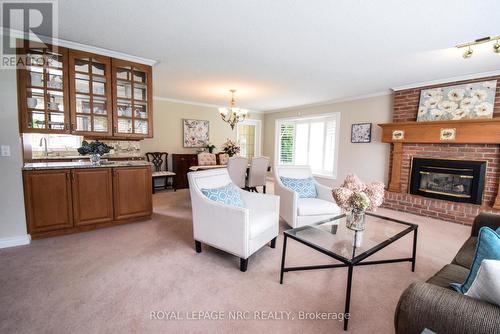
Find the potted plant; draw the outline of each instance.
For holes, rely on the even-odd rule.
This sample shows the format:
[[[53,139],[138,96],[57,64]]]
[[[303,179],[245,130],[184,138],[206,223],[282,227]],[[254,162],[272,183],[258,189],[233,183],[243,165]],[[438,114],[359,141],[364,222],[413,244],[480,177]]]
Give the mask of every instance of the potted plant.
[[[224,144],[223,143],[222,150],[223,152],[227,154],[231,157],[239,153],[240,151],[240,147],[235,141],[228,139],[227,140]]]
[[[100,160],[102,155],[110,152],[110,150],[114,148],[106,144],[97,140],[90,143],[84,140],[81,147],[77,151],[82,155],[90,155],[90,161],[92,165],[100,165]]]
[[[208,143],[207,144],[205,147],[208,151],[209,153],[213,153],[213,152],[216,147],[215,145]]]
[[[346,226],[352,230],[361,231],[365,229],[365,211],[370,210],[374,211],[383,203],[384,195],[384,184],[381,182],[375,182],[368,184],[361,182],[358,177],[352,174],[349,174],[341,186],[333,189],[332,194],[337,203],[346,213]]]

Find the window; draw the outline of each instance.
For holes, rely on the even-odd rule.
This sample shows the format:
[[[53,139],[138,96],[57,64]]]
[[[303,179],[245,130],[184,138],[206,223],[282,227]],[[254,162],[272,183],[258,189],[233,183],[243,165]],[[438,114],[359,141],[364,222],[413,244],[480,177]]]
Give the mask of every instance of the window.
[[[327,115],[306,118],[292,119],[281,119],[276,121],[276,127],[277,131],[276,135],[277,141],[276,163],[282,165],[290,164],[297,165],[309,165],[314,174],[332,177],[336,177],[336,172],[339,128],[340,122],[340,117],[339,112]]]
[[[237,141],[240,146],[240,151],[239,155],[246,158],[250,159],[255,156],[260,156],[260,128],[261,124],[259,120],[255,120],[249,119],[238,123],[237,128]]]
[[[70,135],[42,134],[30,134],[30,138],[31,146],[33,151],[44,151],[44,147],[41,140],[44,137],[47,141],[47,147],[48,151],[74,151],[81,146],[81,144],[83,137]]]

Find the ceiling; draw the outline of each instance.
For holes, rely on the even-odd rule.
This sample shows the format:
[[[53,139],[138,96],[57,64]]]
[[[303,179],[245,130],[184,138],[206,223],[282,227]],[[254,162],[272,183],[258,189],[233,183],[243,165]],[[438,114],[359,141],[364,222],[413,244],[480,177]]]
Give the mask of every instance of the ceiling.
[[[433,0],[413,1],[399,0],[314,0],[150,0],[146,1],[132,0],[65,0],[59,2],[59,38],[152,59],[158,62],[154,68],[154,96],[217,105],[227,105],[230,95],[228,90],[234,88],[238,90],[236,97],[238,106],[264,111],[323,102],[388,91],[391,87],[500,69],[500,54],[492,53],[490,45],[477,50],[471,59],[465,60],[453,45],[485,36],[500,34],[498,15],[500,11],[500,0],[454,0],[443,1]]]

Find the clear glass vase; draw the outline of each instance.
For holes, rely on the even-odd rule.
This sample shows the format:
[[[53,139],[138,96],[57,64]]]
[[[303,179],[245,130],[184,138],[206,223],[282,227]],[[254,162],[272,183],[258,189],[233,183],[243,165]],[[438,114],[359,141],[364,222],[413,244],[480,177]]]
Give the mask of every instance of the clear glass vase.
[[[98,154],[91,154],[90,157],[90,161],[92,165],[96,166],[100,165],[101,161],[101,156]]]
[[[363,231],[365,228],[365,211],[359,210],[351,210],[346,213],[346,224],[347,228],[357,231]]]

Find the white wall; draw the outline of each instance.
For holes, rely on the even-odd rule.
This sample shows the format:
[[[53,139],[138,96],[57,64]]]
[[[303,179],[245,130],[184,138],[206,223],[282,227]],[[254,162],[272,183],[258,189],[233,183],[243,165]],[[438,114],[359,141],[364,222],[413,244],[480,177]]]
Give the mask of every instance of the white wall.
[[[340,185],[348,173],[356,173],[364,182],[377,181],[387,182],[388,176],[388,164],[390,149],[390,144],[381,143],[381,130],[376,124],[391,122],[392,118],[392,94],[374,97],[313,107],[296,108],[288,110],[266,113],[264,117],[264,155],[271,157],[274,164],[275,140],[275,119],[298,116],[304,116],[337,112],[341,112],[339,154],[337,179],[318,178],[319,181],[330,186]],[[355,144],[350,142],[351,128],[352,123],[372,123],[372,143]]]
[[[20,240],[24,238],[26,240],[27,233],[25,216],[22,180],[22,174],[21,170],[23,166],[21,141],[19,133],[17,94],[16,75],[15,70],[0,69],[0,145],[10,145],[11,157],[0,157],[0,249],[7,238],[16,237]]]
[[[148,139],[141,141],[141,152],[162,151],[171,153],[196,153],[197,149],[183,147],[183,119],[197,119],[210,121],[209,130],[210,142],[216,146],[216,152],[220,151],[222,145],[228,138],[232,139],[236,139],[236,126],[233,131],[227,122],[222,121],[218,109],[214,107],[168,101],[169,100],[154,99],[154,138]],[[253,119],[262,119],[262,114],[256,113],[252,113],[248,116]]]

